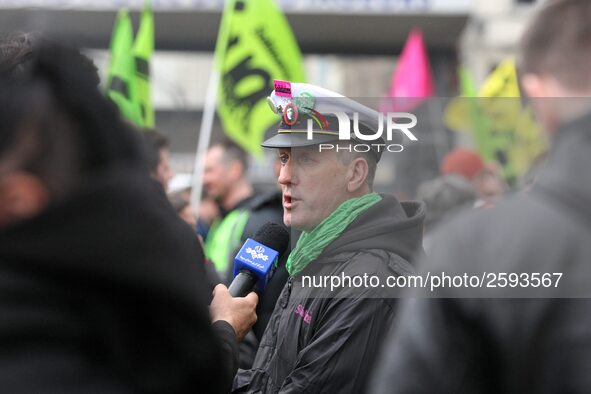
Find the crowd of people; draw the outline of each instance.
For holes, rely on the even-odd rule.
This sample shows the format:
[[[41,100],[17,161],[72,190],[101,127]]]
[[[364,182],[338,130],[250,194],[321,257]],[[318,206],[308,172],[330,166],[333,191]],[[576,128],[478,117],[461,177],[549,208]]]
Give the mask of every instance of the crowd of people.
[[[248,155],[229,140],[211,145],[204,160],[203,197],[198,213],[189,203],[189,189],[171,191],[170,141],[158,130],[140,130],[121,119],[116,106],[99,92],[97,71],[91,61],[78,51],[38,35],[18,33],[0,41],[0,312],[0,381],[5,392],[288,393],[558,392],[583,393],[591,391],[590,285],[591,175],[587,168],[591,155],[591,80],[588,76],[591,59],[591,3],[587,0],[547,0],[521,38],[519,68],[522,85],[540,121],[551,136],[552,146],[525,189],[511,194],[495,163],[486,163],[476,151],[464,147],[451,150],[441,162],[439,177],[420,185],[415,201],[400,201],[393,195],[374,192],[374,176],[384,153],[373,144],[369,150],[318,150],[320,144],[341,144],[338,113],[355,114],[358,121],[352,140],[376,132],[374,111],[352,100],[311,84],[284,83],[269,94],[269,102],[278,116],[278,130],[261,145],[276,152],[273,168],[278,183],[272,190],[258,191],[248,178]],[[496,275],[560,273],[563,282],[534,291],[518,293],[504,286],[493,296],[457,286],[426,296],[421,288],[385,290],[383,286],[307,286],[304,278],[395,278],[443,273],[492,273]],[[266,223],[277,223],[290,232],[290,245],[275,263],[274,274],[264,292],[251,291],[245,297],[232,297],[228,288],[233,279],[234,255]],[[314,111],[302,110],[285,89],[305,91],[315,98]]]

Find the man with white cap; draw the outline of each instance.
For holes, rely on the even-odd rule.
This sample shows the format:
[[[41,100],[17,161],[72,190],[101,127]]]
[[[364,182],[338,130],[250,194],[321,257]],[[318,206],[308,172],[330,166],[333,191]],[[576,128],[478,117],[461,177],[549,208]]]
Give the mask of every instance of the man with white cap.
[[[312,85],[277,81],[268,102],[282,120],[277,134],[264,142],[262,146],[276,149],[282,165],[278,180],[282,187],[285,224],[303,232],[287,263],[290,276],[280,296],[263,337],[252,370],[240,370],[234,382],[234,392],[363,392],[376,353],[393,320],[396,299],[386,297],[371,286],[356,287],[344,281],[336,286],[335,277],[359,278],[375,276],[383,280],[389,276],[405,275],[411,271],[410,260],[421,244],[424,209],[420,203],[400,203],[393,197],[371,192],[377,162],[381,159],[383,143],[367,144],[357,150],[358,134],[371,135],[377,132],[379,118],[376,112],[348,98]],[[346,141],[338,141],[345,133],[338,133],[346,127],[354,131]],[[352,125],[342,122],[347,117],[355,120]],[[324,285],[318,285],[318,280],[324,280]]]

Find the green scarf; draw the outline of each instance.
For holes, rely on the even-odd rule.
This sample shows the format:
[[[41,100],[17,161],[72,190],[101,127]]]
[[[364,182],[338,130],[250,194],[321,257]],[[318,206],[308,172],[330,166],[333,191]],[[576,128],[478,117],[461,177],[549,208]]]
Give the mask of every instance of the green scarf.
[[[286,265],[288,272],[292,276],[302,271],[307,265],[318,257],[328,244],[338,238],[351,222],[372,206],[381,201],[382,197],[376,193],[370,193],[358,198],[350,199],[344,202],[330,215],[319,224],[310,232],[302,232],[299,241],[289,256]]]

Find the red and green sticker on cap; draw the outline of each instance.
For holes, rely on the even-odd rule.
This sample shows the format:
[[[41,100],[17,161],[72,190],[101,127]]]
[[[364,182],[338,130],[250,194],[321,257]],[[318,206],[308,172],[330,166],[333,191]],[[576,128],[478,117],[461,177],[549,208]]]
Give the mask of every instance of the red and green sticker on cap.
[[[284,108],[279,107],[279,110],[283,112],[283,122],[287,125],[292,126],[297,123],[300,112],[309,115],[318,124],[321,129],[327,129],[328,125],[325,119],[318,111],[314,110],[315,102],[314,96],[308,92],[301,92],[298,97],[294,97],[290,81],[274,80],[275,95],[277,96],[289,99]]]

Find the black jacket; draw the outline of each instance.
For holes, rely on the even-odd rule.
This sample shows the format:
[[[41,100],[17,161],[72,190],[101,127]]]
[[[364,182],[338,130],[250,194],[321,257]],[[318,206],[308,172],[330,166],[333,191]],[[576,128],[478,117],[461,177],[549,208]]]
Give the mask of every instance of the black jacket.
[[[216,341],[206,309],[211,296],[204,277],[202,252],[194,234],[176,215],[171,207],[163,204],[152,182],[143,171],[118,169],[91,178],[81,191],[68,200],[52,206],[36,217],[0,232],[0,378],[3,393],[65,393],[124,392],[169,393],[224,392],[230,385],[232,362],[224,356],[221,344]],[[215,326],[226,347],[226,356],[236,349],[234,332],[226,322],[220,322]]]
[[[355,219],[345,231],[322,252],[318,259],[310,264],[299,274],[289,279],[281,294],[262,340],[252,369],[239,371],[234,383],[234,392],[265,393],[358,393],[364,388],[373,365],[374,357],[394,317],[395,298],[375,298],[377,294],[372,288],[354,289],[342,288],[329,294],[321,290],[303,286],[302,279],[309,275],[317,276],[346,274],[351,276],[367,274],[384,278],[389,275],[404,275],[411,271],[409,261],[414,252],[420,248],[424,214],[422,205],[411,203],[401,205],[394,197],[384,196],[383,200]]]
[[[532,191],[509,199],[494,208],[471,213],[443,227],[427,260],[422,266],[423,271],[518,273],[563,273],[557,288],[553,287],[556,277],[552,279],[552,287],[519,289],[519,293],[531,298],[498,298],[518,294],[517,289],[501,288],[494,298],[466,298],[466,290],[448,289],[443,295],[448,298],[405,300],[399,321],[400,325],[385,350],[380,370],[375,374],[373,393],[588,393],[591,389],[591,299],[591,200],[591,114],[565,126],[557,133],[544,170]]]

